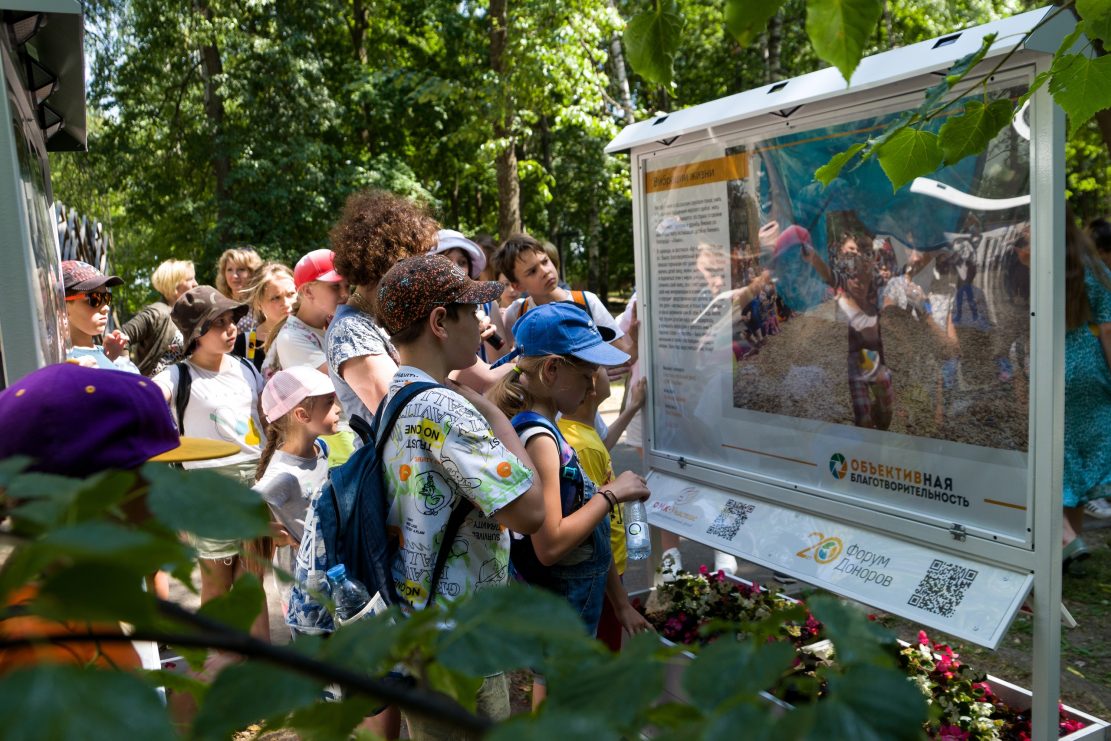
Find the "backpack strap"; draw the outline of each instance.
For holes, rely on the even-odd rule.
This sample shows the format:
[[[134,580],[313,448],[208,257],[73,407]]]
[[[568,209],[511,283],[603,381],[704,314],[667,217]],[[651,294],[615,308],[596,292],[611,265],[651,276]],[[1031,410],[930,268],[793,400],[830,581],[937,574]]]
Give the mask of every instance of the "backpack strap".
[[[474,508],[474,504],[467,498],[460,496],[453,507],[447,524],[445,528],[430,580],[429,595],[425,605],[425,609],[431,606],[435,599],[437,586],[446,565],[447,558],[450,554],[452,545],[466,517]]]
[[[584,293],[584,291],[578,290],[572,290],[571,293],[572,302],[579,305],[589,309]]]
[[[330,453],[328,443],[321,437],[317,437],[314,441],[321,449],[326,459]]]
[[[192,378],[191,373],[186,362],[182,361],[174,364],[178,371],[178,382],[175,389],[174,403],[178,426],[178,435],[184,435],[184,414],[190,398]]]
[[[349,419],[349,424],[352,429],[359,437],[363,445],[370,444],[373,440],[374,433],[373,432],[372,424],[367,422],[361,415],[353,414]]]
[[[576,452],[571,448],[572,457],[566,466],[560,458],[561,501],[565,515],[575,512],[585,503],[585,484],[584,475]],[[511,423],[519,436],[530,428],[541,427],[555,439],[558,454],[562,455],[562,446],[566,444],[566,440],[553,422],[542,415],[532,411],[523,411],[512,417]]]

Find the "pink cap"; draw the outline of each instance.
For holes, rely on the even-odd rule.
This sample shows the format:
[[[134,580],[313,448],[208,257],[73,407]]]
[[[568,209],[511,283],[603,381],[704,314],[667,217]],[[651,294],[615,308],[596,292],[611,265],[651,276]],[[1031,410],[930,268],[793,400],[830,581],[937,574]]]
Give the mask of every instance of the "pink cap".
[[[310,252],[303,256],[296,264],[293,270],[295,287],[299,288],[304,284],[315,281],[333,282],[339,282],[344,279],[334,270],[334,253],[331,249],[322,248]]]
[[[292,368],[279,371],[272,376],[263,389],[261,400],[263,412],[268,422],[272,423],[292,410],[307,398],[335,393],[334,385],[329,377],[317,369],[307,366],[297,366]]]

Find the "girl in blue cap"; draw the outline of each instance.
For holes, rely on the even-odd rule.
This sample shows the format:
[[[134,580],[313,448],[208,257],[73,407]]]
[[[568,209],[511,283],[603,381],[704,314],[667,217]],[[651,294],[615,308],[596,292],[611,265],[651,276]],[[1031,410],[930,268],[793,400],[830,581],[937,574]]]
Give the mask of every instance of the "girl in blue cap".
[[[643,478],[628,470],[602,491],[583,473],[574,450],[564,439],[554,422],[560,414],[574,413],[592,389],[597,367],[623,364],[629,356],[608,343],[586,311],[570,302],[556,302],[538,306],[519,320],[514,328],[517,346],[512,357],[516,365],[489,393],[492,400],[509,417],[537,469],[543,490],[545,517],[541,529],[531,536],[514,536],[510,560],[524,580],[564,595],[578,611],[591,635],[595,634],[602,607],[608,572],[613,566],[609,537],[609,513],[621,503],[648,498],[649,493]]]

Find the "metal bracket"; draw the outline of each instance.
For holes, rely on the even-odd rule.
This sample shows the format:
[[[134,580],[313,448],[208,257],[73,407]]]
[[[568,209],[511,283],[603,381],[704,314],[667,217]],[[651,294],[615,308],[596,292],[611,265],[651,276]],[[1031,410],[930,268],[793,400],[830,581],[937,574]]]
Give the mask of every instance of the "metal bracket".
[[[669,146],[680,137],[676,136],[665,139],[658,140],[658,143],[664,146]]]
[[[963,525],[954,523],[948,531],[955,541],[964,542],[967,536],[967,532]]]
[[[788,118],[800,109],[802,106],[801,104],[787,109],[782,109],[779,111],[774,111],[769,115],[780,117],[784,119]]]
[[[680,469],[685,469],[687,465],[687,462],[684,457],[679,457],[677,461],[678,465],[679,465]]]

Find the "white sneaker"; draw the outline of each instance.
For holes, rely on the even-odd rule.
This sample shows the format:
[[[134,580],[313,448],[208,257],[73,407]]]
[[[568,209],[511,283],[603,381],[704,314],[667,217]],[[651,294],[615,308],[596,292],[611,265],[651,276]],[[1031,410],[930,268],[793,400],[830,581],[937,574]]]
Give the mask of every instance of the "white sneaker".
[[[678,548],[669,548],[662,553],[660,566],[662,579],[665,583],[674,582],[678,574],[682,569],[682,564],[681,555]]]
[[[1091,500],[1085,504],[1084,509],[1085,513],[1090,516],[1099,519],[1111,519],[1111,503],[1105,498],[1100,498]]]
[[[728,575],[735,575],[738,567],[737,561],[735,557],[729,554],[719,551],[715,551],[714,568],[714,572],[723,571]]]

